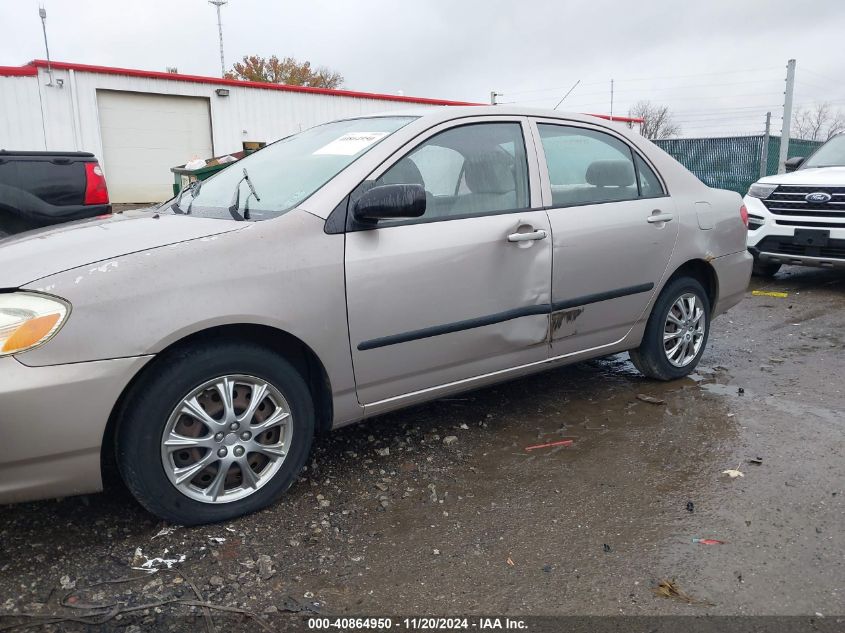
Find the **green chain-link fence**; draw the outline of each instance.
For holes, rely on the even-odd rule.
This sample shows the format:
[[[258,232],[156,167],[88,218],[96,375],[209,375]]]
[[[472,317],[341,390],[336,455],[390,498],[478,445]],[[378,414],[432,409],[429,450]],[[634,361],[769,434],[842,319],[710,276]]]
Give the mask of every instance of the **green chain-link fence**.
[[[731,190],[744,195],[750,185],[761,177],[761,156],[764,144],[764,135],[728,137],[681,139],[667,139],[654,142],[686,167],[708,186]],[[788,157],[799,156],[807,156],[819,146],[820,142],[795,139],[790,139]],[[769,136],[766,176],[777,172],[780,143],[780,137]]]

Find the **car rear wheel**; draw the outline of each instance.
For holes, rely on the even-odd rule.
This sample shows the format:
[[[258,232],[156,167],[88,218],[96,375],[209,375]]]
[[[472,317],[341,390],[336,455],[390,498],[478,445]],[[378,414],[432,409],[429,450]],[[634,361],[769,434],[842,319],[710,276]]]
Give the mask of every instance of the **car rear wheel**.
[[[776,263],[768,263],[760,262],[756,257],[753,263],[752,274],[756,276],[768,278],[774,277],[776,273],[780,270],[782,264]]]
[[[117,435],[117,465],[128,488],[144,507],[167,521],[187,525],[221,521],[258,510],[278,499],[291,486],[309,454],[314,432],[314,411],[309,391],[302,377],[283,357],[250,343],[233,342],[190,348],[159,360],[134,388],[127,401]]]
[[[639,371],[647,377],[666,381],[686,376],[695,369],[704,351],[709,334],[711,305],[704,289],[696,279],[689,277],[679,277],[668,284],[658,297],[648,321],[640,347],[629,352],[632,361]]]

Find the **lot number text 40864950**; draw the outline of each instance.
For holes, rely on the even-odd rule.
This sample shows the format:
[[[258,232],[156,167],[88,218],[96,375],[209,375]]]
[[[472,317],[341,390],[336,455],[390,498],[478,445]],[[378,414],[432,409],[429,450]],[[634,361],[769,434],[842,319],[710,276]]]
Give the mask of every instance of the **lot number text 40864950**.
[[[472,618],[426,617],[394,619],[390,618],[318,618],[308,618],[307,625],[310,630],[365,630],[378,631],[394,629],[425,630],[526,630],[528,627],[525,621],[518,619],[490,617]]]

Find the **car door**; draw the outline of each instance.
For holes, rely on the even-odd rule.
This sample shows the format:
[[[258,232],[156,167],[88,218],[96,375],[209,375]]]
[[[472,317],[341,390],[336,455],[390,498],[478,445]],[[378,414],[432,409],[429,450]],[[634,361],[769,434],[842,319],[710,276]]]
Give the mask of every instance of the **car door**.
[[[361,404],[370,405],[465,380],[548,358],[547,333],[551,294],[551,232],[546,212],[541,209],[538,170],[527,119],[516,117],[485,117],[440,125],[417,138],[376,171],[350,195],[350,209],[359,194],[375,184],[423,184],[427,198],[425,215],[414,220],[382,220],[372,227],[347,227],[345,258],[349,332],[358,397]]]
[[[641,154],[620,135],[596,126],[537,119],[534,129],[540,150],[541,178],[545,205],[548,209],[553,239],[551,354],[555,357],[598,348],[619,342],[644,313],[667,266],[675,244],[679,226],[674,205],[659,177]]]

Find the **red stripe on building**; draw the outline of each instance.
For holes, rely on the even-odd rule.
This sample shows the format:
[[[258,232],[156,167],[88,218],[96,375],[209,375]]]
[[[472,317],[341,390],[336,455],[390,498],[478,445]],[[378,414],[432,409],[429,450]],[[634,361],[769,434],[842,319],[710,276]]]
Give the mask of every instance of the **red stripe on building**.
[[[0,66],[0,76],[37,76],[37,68],[32,65],[27,65],[25,66],[14,67],[6,66]]]
[[[430,105],[481,105],[476,103],[385,94],[289,85],[211,77],[164,72],[71,63],[53,61],[50,66],[55,70],[70,70],[101,74],[117,75],[173,81],[178,81],[240,87],[326,95],[344,97],[361,98]],[[47,68],[47,60],[33,60],[29,65],[20,68]]]
[[[641,124],[645,121],[643,118],[635,117],[613,116],[608,115],[604,114],[588,114],[589,116],[593,116],[599,118],[615,122],[630,123],[637,123]]]

